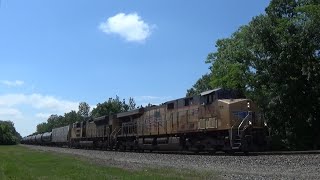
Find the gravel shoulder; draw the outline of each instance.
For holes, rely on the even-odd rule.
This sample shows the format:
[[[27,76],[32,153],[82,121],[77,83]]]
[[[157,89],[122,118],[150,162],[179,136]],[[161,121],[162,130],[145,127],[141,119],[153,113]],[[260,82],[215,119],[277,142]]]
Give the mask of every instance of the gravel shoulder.
[[[193,170],[198,172],[219,174],[222,179],[320,179],[320,154],[306,154],[284,155],[264,155],[242,156],[232,155],[234,156],[224,155],[194,155],[186,154],[144,153],[124,152],[89,150],[51,147],[25,145],[21,145],[36,150],[68,154],[82,158],[86,158],[95,163],[109,166],[113,166],[133,170],[137,170],[145,168],[174,168],[178,170]]]

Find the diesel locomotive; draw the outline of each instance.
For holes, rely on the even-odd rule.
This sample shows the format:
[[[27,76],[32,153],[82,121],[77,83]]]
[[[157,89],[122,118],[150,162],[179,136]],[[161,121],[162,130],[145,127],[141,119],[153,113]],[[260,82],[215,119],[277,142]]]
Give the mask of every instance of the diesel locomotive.
[[[111,114],[96,118],[89,118],[84,121],[53,129],[52,132],[25,137],[22,139],[22,143],[31,144],[65,146],[80,148],[99,148],[112,150],[153,151],[163,151],[167,150],[176,151],[186,151],[215,153],[217,151],[222,151],[230,153],[237,152],[261,151],[265,150],[269,147],[270,141],[269,129],[267,125],[254,102],[249,99],[241,98],[235,91],[217,88],[192,97],[187,97],[169,101],[159,105],[140,108],[126,112]]]

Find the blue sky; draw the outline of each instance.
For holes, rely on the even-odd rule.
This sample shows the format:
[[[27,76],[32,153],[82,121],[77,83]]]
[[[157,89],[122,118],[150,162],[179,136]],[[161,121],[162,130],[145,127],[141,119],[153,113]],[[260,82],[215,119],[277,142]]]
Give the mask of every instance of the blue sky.
[[[34,132],[37,124],[45,121],[50,114],[62,114],[73,109],[77,110],[78,103],[84,101],[93,106],[117,95],[121,98],[135,97],[137,104],[158,103],[185,96],[186,90],[191,87],[199,77],[209,71],[208,66],[204,62],[208,53],[215,50],[215,43],[218,39],[228,37],[242,25],[247,24],[253,17],[262,13],[269,2],[268,0],[248,0],[244,1],[232,0],[219,1],[215,0],[198,1],[172,0],[155,1],[145,0],[135,1],[97,0],[93,1],[77,0],[57,0],[51,1],[35,0],[31,1],[1,0],[0,17],[0,120],[13,120],[18,131],[24,136]]]

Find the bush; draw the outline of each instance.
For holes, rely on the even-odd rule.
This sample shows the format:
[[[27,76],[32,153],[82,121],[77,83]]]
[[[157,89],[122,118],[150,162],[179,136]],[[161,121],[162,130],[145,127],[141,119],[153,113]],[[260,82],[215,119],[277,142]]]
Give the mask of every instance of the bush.
[[[19,143],[19,141],[21,138],[20,134],[16,132],[13,122],[9,121],[0,121],[0,145],[13,145]]]

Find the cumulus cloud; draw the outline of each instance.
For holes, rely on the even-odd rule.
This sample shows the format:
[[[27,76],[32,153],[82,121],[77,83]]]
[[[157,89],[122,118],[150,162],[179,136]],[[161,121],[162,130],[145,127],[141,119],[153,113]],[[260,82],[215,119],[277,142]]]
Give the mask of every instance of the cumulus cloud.
[[[11,106],[22,105],[30,105],[34,108],[39,109],[48,109],[54,112],[60,112],[62,113],[67,112],[73,110],[77,110],[78,108],[78,102],[69,101],[65,100],[62,100],[52,96],[48,96],[39,94],[32,94],[28,95],[24,94],[6,94],[4,95],[0,95],[0,106],[13,107]]]
[[[41,119],[47,119],[53,114],[49,113],[37,113],[35,116]]]
[[[99,29],[107,34],[116,34],[120,36],[126,40],[126,41],[133,42],[143,42],[150,36],[152,32],[151,31],[154,25],[150,25],[142,20],[142,18],[136,13],[124,14],[126,13],[119,13],[114,16],[110,17],[104,22],[100,23],[99,28]]]
[[[11,81],[5,80],[1,80],[0,83],[7,86],[11,87],[22,86],[24,83],[24,81],[19,80]]]
[[[11,93],[9,94],[4,94],[0,95],[0,120],[10,120],[14,122],[19,133],[24,136],[32,133],[36,131],[36,125],[42,122],[45,122],[51,114],[56,114],[61,115],[72,110],[78,110],[79,102],[62,99],[54,96],[45,95],[36,93],[31,94],[17,93]]]
[[[10,117],[19,118],[23,115],[22,114],[18,109],[10,108],[0,108],[0,116],[3,117]],[[3,120],[5,120],[4,118]]]

